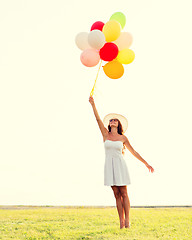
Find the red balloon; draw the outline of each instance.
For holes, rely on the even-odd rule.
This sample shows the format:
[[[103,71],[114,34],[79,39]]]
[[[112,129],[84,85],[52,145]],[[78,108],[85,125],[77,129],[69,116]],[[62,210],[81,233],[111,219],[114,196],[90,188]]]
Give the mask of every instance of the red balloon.
[[[91,28],[91,32],[93,30],[98,30],[102,31],[104,24],[103,22],[99,21],[98,21],[94,23]]]
[[[99,55],[100,53],[100,58],[105,61],[111,61],[117,57],[119,49],[118,51],[118,49],[117,45],[111,42],[107,42],[109,43],[105,43],[105,44],[100,50]]]

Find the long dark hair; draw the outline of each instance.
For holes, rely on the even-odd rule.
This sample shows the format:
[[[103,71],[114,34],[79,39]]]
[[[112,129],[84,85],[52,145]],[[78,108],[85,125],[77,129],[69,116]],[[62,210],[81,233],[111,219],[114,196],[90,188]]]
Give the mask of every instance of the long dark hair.
[[[123,128],[121,123],[117,118],[118,122],[118,129],[117,127],[118,134],[123,135]],[[126,149],[124,143],[123,145],[122,154],[124,155],[125,152],[123,151]],[[111,128],[109,123],[108,128],[109,132],[111,132]]]

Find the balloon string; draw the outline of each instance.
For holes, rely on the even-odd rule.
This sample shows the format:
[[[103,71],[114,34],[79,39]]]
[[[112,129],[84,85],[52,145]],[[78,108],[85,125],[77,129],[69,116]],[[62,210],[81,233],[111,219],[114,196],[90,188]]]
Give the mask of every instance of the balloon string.
[[[96,83],[98,76],[101,66],[102,60],[100,60],[99,68],[97,73],[96,77],[92,90],[90,94],[90,96],[93,96]]]

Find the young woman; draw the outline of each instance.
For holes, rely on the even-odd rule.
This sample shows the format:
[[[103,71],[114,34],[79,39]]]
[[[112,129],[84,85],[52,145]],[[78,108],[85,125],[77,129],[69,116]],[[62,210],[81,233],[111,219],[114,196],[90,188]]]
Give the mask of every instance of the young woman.
[[[125,147],[138,159],[145,164],[149,171],[154,172],[154,170],[133,148],[130,144],[127,137],[123,134],[126,130],[128,125],[127,119],[123,116],[119,114],[110,114],[106,115],[103,121],[101,120],[96,108],[93,97],[89,96],[89,101],[93,109],[94,114],[102,134],[105,150],[105,155],[104,178],[104,185],[111,186],[115,196],[116,200],[116,204],[120,222],[120,228],[130,228],[129,218],[130,204],[129,198],[127,192],[127,185],[130,184],[130,180],[128,171],[126,163],[123,157],[124,149]]]

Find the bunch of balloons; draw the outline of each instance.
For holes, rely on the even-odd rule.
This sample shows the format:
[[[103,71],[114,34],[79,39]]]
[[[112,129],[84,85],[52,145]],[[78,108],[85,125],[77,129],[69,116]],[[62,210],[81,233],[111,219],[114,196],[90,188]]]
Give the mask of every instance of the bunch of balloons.
[[[120,12],[115,12],[110,18],[110,20],[104,24],[103,22],[99,21],[95,22],[91,27],[90,32],[81,32],[76,36],[75,40],[76,44],[79,49],[83,50],[80,56],[80,59],[83,65],[90,67],[96,66],[100,60],[106,61],[107,62],[103,67],[104,72],[109,78],[116,79],[120,78],[124,74],[124,69],[123,64],[129,64],[134,61],[135,56],[134,52],[129,48],[131,45],[133,40],[132,35],[128,32],[124,32],[120,31],[124,28],[126,22],[126,18],[124,14]]]

